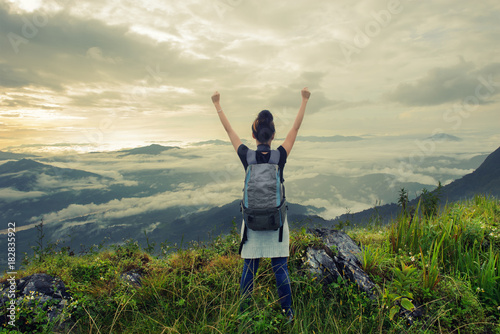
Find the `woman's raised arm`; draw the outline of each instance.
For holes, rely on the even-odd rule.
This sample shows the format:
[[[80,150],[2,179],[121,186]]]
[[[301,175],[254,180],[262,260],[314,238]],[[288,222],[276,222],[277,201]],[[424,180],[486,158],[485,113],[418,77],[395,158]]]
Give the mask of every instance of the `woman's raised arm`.
[[[282,145],[286,151],[288,156],[289,156],[295,141],[302,122],[304,116],[307,103],[309,99],[311,93],[309,91],[307,87],[301,90],[301,94],[302,98],[302,102],[293,125],[286,138]]]
[[[231,126],[220,105],[220,94],[217,90],[212,96],[211,98],[219,116],[221,122],[228,135],[231,142],[235,150],[237,151],[242,142],[239,137],[236,133]]]

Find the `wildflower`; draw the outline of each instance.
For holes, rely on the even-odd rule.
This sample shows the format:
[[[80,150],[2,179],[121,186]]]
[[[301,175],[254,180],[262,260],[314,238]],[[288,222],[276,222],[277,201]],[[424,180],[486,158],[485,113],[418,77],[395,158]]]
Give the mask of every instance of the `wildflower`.
[[[103,278],[101,275],[100,280],[104,280],[104,276]]]
[[[411,256],[411,261],[414,262],[415,262],[415,257],[413,256]]]

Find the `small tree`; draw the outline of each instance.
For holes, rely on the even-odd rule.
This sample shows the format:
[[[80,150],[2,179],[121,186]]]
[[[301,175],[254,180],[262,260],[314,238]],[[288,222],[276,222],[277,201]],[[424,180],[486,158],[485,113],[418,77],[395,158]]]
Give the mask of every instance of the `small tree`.
[[[402,208],[402,213],[405,214],[407,213],[407,207],[409,199],[407,190],[405,188],[401,188],[399,195],[398,203]]]
[[[439,180],[438,187],[434,191],[430,192],[425,188],[422,191],[421,198],[420,196],[422,214],[427,217],[435,216],[438,211],[438,207],[441,193],[442,185]]]

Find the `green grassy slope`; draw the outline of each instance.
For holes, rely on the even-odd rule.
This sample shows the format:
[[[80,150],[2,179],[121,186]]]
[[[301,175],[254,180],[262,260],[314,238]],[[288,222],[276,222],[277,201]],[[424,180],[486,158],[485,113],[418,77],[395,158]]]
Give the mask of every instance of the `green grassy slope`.
[[[62,315],[66,321],[64,326],[56,326],[57,320],[47,324],[47,312],[26,300],[18,307],[16,323],[22,332],[113,333],[399,333],[500,333],[500,267],[499,263],[500,237],[500,202],[494,198],[477,197],[472,200],[451,204],[436,215],[411,217],[403,214],[389,226],[381,226],[375,221],[362,228],[346,229],[347,233],[363,248],[361,259],[365,270],[378,285],[378,299],[371,300],[359,293],[355,285],[340,281],[324,287],[302,269],[306,247],[319,242],[304,230],[292,232],[289,265],[292,284],[295,320],[290,324],[281,312],[270,262],[264,259],[257,275],[251,306],[247,312],[239,313],[239,282],[242,262],[237,253],[239,237],[235,230],[229,235],[221,236],[206,244],[193,244],[187,249],[177,249],[173,246],[162,243],[160,254],[151,254],[130,239],[121,246],[86,250],[85,254],[73,255],[71,250],[50,245],[35,249],[36,256],[26,263],[24,271],[18,271],[18,277],[41,272],[60,277],[73,295]],[[120,279],[121,274],[130,270],[143,275],[142,286],[134,286]]]

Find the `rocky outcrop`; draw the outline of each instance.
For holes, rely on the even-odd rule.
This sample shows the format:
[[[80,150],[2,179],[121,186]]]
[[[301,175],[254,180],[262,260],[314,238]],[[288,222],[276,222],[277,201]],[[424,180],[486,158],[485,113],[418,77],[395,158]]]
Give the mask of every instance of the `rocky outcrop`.
[[[24,309],[38,310],[37,313],[45,313],[46,317],[40,317],[41,323],[53,322],[53,329],[62,330],[68,323],[68,316],[63,312],[66,306],[73,307],[72,298],[61,279],[44,273],[37,273],[16,280],[12,279],[8,280],[1,286],[2,292],[0,299],[0,323],[8,323],[12,319],[19,321],[19,315],[10,317],[10,305],[15,302],[14,308],[22,305]],[[141,283],[142,275],[134,270],[123,273],[120,277],[123,283],[135,287],[140,287]],[[26,330],[34,329],[26,325]],[[12,311],[14,316],[16,311]],[[33,322],[33,326],[38,325]],[[5,307],[6,312],[2,311]]]
[[[323,284],[329,284],[336,281],[340,277],[357,284],[360,290],[365,293],[371,298],[375,297],[374,293],[375,284],[361,268],[361,264],[357,256],[361,251],[358,245],[345,233],[339,230],[325,229],[313,229],[309,231],[322,239],[323,243],[321,246],[309,247],[306,252],[306,257],[305,266],[306,270],[314,276],[319,278]]]
[[[71,297],[64,284],[60,279],[44,273],[38,273],[16,280],[14,285],[11,281],[5,282],[2,287],[2,293],[0,301],[0,307],[8,309],[9,305],[15,300],[16,305],[26,305],[33,309],[38,309],[45,312],[49,321],[56,320],[60,320],[60,324],[63,319],[59,316],[68,304]],[[6,314],[0,322],[9,323],[8,315]]]

